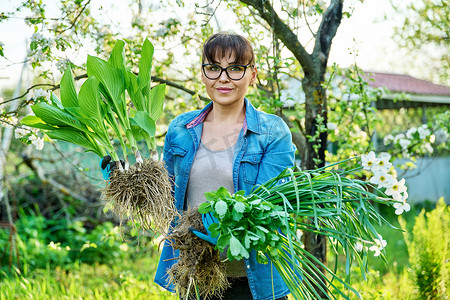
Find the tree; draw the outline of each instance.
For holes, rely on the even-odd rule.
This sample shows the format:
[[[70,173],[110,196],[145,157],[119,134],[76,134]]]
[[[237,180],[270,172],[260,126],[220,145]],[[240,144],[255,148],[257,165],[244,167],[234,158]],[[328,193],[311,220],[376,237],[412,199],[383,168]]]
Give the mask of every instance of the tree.
[[[396,14],[402,16],[402,21],[400,25],[396,27],[393,36],[400,46],[405,48],[413,55],[418,55],[432,58],[433,63],[431,68],[427,70],[428,75],[432,80],[449,85],[449,80],[450,58],[448,50],[450,46],[450,38],[449,21],[450,10],[449,1],[445,0],[423,0],[419,1],[397,2],[390,1],[395,10]]]

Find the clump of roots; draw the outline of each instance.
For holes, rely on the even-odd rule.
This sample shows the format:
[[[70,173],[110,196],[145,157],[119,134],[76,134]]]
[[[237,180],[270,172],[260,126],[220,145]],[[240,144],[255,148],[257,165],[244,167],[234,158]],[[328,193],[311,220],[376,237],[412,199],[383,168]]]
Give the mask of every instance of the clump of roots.
[[[219,255],[219,251],[214,249],[213,245],[199,238],[188,230],[193,227],[206,234],[200,214],[196,209],[190,209],[184,213],[176,226],[167,238],[170,240],[173,248],[181,251],[177,261],[168,272],[171,281],[176,287],[183,299],[189,294],[189,299],[197,299],[195,289],[203,299],[207,299],[211,296],[221,297],[225,289],[229,287],[224,265],[220,260]]]
[[[147,159],[141,163],[137,163],[126,170],[115,170],[111,176],[109,183],[102,191],[102,198],[108,201],[113,212],[117,214],[122,222],[130,218],[134,224],[138,223],[141,229],[151,229],[159,233],[167,232],[168,227],[176,212],[172,194],[172,185],[167,172],[162,161]]]

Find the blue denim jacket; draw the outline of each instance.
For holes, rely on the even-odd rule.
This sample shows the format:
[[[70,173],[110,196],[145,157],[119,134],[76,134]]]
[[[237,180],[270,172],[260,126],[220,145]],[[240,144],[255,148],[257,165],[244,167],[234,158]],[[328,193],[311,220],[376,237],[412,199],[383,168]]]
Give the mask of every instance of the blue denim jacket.
[[[289,129],[282,119],[277,116],[269,114],[256,110],[249,101],[245,99],[246,110],[244,123],[237,141],[233,162],[233,180],[235,191],[244,190],[248,195],[253,187],[266,181],[276,176],[287,167],[293,166],[295,149]],[[174,190],[175,204],[178,210],[184,210],[186,191],[191,167],[200,142],[204,119],[213,106],[211,102],[203,109],[182,114],[171,122],[165,139],[164,150],[164,159],[169,174],[174,177],[175,186]],[[244,259],[250,288],[254,299],[258,300],[275,299],[286,295],[290,292],[279,274],[270,262],[266,264],[259,264],[256,260],[256,253],[252,250],[249,259]],[[170,291],[175,292],[174,286],[168,282],[167,270],[177,261],[172,258],[178,257],[178,250],[174,250],[166,240],[162,251],[154,282]]]

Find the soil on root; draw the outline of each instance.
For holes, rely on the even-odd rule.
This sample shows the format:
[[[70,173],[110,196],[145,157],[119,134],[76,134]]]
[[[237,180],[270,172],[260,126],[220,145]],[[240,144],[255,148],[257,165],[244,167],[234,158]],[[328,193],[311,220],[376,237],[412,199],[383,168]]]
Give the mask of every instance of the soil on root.
[[[165,233],[176,213],[172,192],[172,184],[162,161],[158,161],[150,159],[146,159],[143,163],[138,163],[132,166],[127,170],[120,171],[116,169],[113,173],[108,183],[102,191],[102,198],[109,202],[113,212],[119,216],[121,223],[125,220],[131,219],[134,223],[138,223],[141,229],[151,229],[158,233]]]
[[[219,251],[214,249],[214,245],[207,242],[190,232],[188,228],[194,228],[206,234],[200,214],[196,209],[190,209],[183,213],[177,225],[171,232],[167,238],[170,241],[173,248],[181,251],[177,261],[168,272],[171,282],[175,285],[183,300],[189,292],[189,299],[197,299],[195,290],[196,288],[202,299],[207,299],[212,296],[220,297],[229,285],[226,274],[224,264],[220,262]]]

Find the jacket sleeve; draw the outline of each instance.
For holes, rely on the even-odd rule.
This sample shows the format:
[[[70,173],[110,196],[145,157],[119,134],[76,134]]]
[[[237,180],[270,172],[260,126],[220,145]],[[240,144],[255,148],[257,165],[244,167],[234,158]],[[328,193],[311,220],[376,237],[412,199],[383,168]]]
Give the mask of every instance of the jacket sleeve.
[[[270,127],[266,146],[260,163],[257,181],[257,184],[261,184],[274,177],[275,177],[288,167],[293,167],[295,164],[295,153],[296,149],[292,141],[292,136],[288,127],[281,118],[277,117]]]

